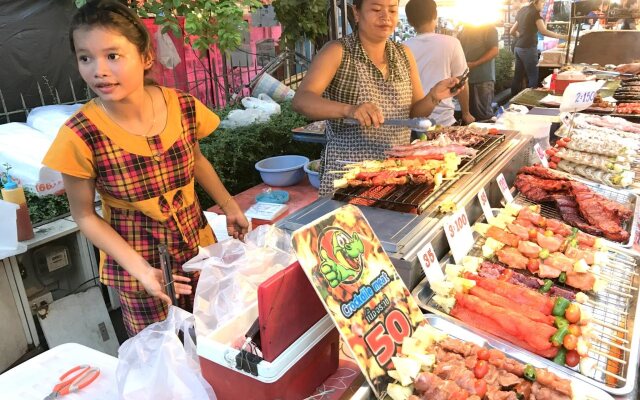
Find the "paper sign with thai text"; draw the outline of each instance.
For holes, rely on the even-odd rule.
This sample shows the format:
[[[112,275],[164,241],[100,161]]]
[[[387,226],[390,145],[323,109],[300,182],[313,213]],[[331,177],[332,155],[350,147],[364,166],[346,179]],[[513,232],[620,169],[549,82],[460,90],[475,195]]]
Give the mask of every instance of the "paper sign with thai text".
[[[535,145],[534,143],[534,151],[537,157],[540,161],[542,166],[546,168],[550,167],[549,166],[548,159],[547,161],[546,155],[540,144],[536,143]]]
[[[604,83],[604,81],[586,81],[582,82],[577,82],[569,84],[563,93],[562,100],[559,108],[561,112],[578,112],[586,109],[592,105],[594,101],[598,91]]]
[[[417,255],[419,262],[425,274],[428,281],[429,282],[441,281],[444,280],[444,275],[431,243],[428,243],[425,247],[418,252]]]
[[[498,184],[500,190],[506,202],[509,203],[513,202],[514,198],[510,191],[509,187],[503,174],[502,173],[495,179]]]
[[[452,255],[457,264],[461,263],[463,257],[466,256],[473,246],[474,242],[472,230],[469,224],[467,215],[464,209],[463,209],[444,219],[444,227],[446,238],[447,238]]]
[[[487,196],[486,191],[482,188],[481,188],[477,195],[479,201],[484,214],[487,221],[489,221],[494,217],[492,209]]]
[[[398,355],[404,338],[413,334],[417,327],[426,323],[421,311],[395,269],[390,259],[361,211],[355,206],[347,205],[293,232],[293,246],[302,267],[336,326],[345,343],[356,357],[356,361],[375,393],[376,397],[380,397],[392,379],[387,375],[393,364],[392,358]]]

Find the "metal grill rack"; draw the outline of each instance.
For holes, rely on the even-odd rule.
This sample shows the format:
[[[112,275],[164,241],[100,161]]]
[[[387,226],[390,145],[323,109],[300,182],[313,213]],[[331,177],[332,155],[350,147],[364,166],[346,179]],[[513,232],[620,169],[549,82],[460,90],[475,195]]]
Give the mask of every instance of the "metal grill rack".
[[[384,209],[420,214],[436,200],[439,196],[445,192],[459,179],[463,172],[468,171],[506,139],[504,134],[497,135],[488,135],[484,141],[472,147],[478,150],[477,154],[472,158],[468,158],[463,160],[455,178],[445,181],[436,189],[433,184],[410,184],[398,186],[354,187],[339,189],[334,193],[334,200],[342,201],[354,204],[371,206]]]
[[[593,334],[588,355],[597,364],[594,372],[589,376],[581,374],[578,368],[561,367],[566,372],[613,394],[625,394],[634,389],[638,364],[640,331],[634,331],[634,320],[639,317],[638,300],[638,291],[640,287],[640,258],[625,250],[610,247],[602,251],[608,252],[609,262],[601,267],[600,275],[605,277],[609,282],[605,289],[599,293],[587,292],[589,300],[580,306],[592,315]],[[446,314],[432,299],[433,295],[426,285],[421,285],[416,289],[420,305],[428,311],[437,313],[466,326],[467,325]],[[485,243],[485,239],[476,234],[476,241],[468,255],[482,257],[481,247]],[[559,368],[557,364],[539,357],[551,366]],[[527,270],[517,270],[521,273],[532,276]],[[567,289],[572,289],[559,283],[553,283]],[[442,265],[453,261],[449,258]]]
[[[633,217],[622,226],[630,235],[629,239],[626,243],[622,243],[610,241],[604,238],[602,239],[615,246],[631,248],[632,247],[636,236],[637,226],[637,219],[639,214],[640,202],[638,202],[638,196],[628,191],[614,189],[607,186],[582,179],[577,179],[573,176],[571,179],[584,184],[589,187],[592,191],[608,199],[629,207],[634,212]],[[548,203],[540,203],[532,202],[521,194],[516,192],[513,203],[525,206],[534,205],[540,205],[542,215],[548,218],[553,218],[562,221],[562,217],[556,207]]]

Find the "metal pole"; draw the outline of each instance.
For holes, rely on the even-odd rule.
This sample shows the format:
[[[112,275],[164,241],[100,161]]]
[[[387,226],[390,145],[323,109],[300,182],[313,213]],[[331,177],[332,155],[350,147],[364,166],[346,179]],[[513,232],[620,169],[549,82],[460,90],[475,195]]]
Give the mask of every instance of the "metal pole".
[[[347,0],[342,0],[342,10],[341,14],[342,24],[342,29],[341,36],[343,37],[347,35],[348,21],[348,7]]]
[[[331,0],[331,6],[333,11],[332,14],[332,18],[331,25],[333,29],[333,34],[331,38],[333,40],[335,40],[339,38],[339,29],[338,12],[339,10],[337,2],[339,0]]]

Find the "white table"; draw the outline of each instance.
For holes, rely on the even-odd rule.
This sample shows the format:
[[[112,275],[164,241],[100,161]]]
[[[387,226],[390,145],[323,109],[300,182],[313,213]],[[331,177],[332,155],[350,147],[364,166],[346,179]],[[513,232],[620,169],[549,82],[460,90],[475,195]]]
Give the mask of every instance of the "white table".
[[[76,393],[70,394],[61,398],[67,400],[113,400],[117,398],[116,370],[118,359],[82,345],[74,343],[67,343],[49,350],[35,357],[0,375],[0,387],[3,399],[20,400],[41,400],[51,393],[51,389],[58,383],[58,378],[73,367],[83,364],[87,364],[100,368],[100,375],[93,383]]]

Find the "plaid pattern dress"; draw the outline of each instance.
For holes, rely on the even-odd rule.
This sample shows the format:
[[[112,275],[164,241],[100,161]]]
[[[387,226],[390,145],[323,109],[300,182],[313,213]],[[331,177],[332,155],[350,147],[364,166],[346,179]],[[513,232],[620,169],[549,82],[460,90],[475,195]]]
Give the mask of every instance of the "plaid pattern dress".
[[[168,113],[179,112],[181,129],[170,145],[163,141],[163,134],[141,138],[147,141],[149,152],[140,154],[126,150],[107,132],[101,129],[81,110],[66,122],[65,126],[85,144],[91,154],[96,188],[102,197],[105,220],[152,266],[160,267],[158,244],[167,245],[172,264],[173,273],[190,277],[195,292],[198,277],[183,272],[180,266],[198,253],[198,246],[213,243],[215,239],[202,211],[194,191],[194,157],[197,141],[196,100],[190,95],[177,93],[177,109],[168,109]],[[132,336],[148,325],[166,318],[167,308],[163,302],[148,295],[140,283],[125,270],[109,254],[101,253],[101,263],[100,276],[101,282],[117,289],[122,305],[122,314],[128,334]],[[192,308],[193,296],[180,296],[180,306],[188,310]]]
[[[342,61],[332,81],[325,91],[324,96],[331,100],[353,105],[369,102],[377,105],[381,110],[385,119],[409,118],[413,94],[410,75],[410,64],[402,45],[388,40],[385,49],[389,67],[387,80],[367,55],[356,33],[339,39],[343,49]],[[406,144],[410,142],[410,129],[401,127],[383,126],[379,128],[349,125],[337,120],[329,120],[326,126],[327,143],[321,158],[321,172],[343,170],[345,161],[357,162],[369,159],[379,159],[384,157],[384,152],[395,145]],[[321,196],[330,195],[333,191],[333,180],[335,176],[330,173],[322,173],[319,193]]]

